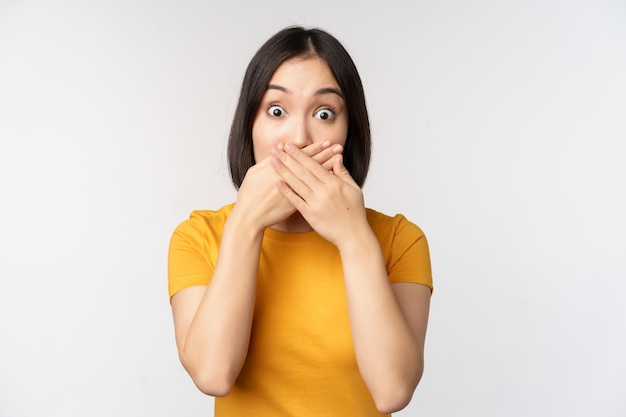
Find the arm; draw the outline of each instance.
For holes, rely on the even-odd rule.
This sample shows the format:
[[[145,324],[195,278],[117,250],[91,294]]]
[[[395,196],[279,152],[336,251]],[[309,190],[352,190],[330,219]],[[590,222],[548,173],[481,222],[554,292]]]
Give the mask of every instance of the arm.
[[[275,188],[276,175],[267,158],[249,169],[239,191],[237,201],[224,227],[216,264],[211,276],[209,285],[189,287],[175,294],[171,300],[177,346],[181,362],[200,390],[209,395],[224,396],[230,391],[245,361],[249,343],[255,299],[258,265],[261,245],[265,228],[282,221],[296,211]],[[335,147],[330,149],[328,144],[314,144],[302,150],[325,169],[331,168],[331,157],[342,150]]]
[[[405,407],[410,401],[423,372],[423,354],[430,299],[430,288],[423,285],[411,283],[402,283],[390,284],[378,242],[370,229],[371,236],[358,240],[356,234],[354,241],[343,246],[340,251],[343,265],[351,327],[359,370],[379,410],[384,413],[395,412]]]
[[[172,302],[176,340],[181,362],[199,389],[208,395],[221,396],[228,394],[245,360],[248,347],[256,287],[256,282],[259,254],[263,233],[248,226],[232,213],[225,225],[217,262],[212,276],[210,285],[189,287],[174,295]],[[239,256],[244,252],[248,256]]]
[[[350,321],[358,366],[364,381],[373,397],[379,411],[388,413],[402,409],[408,404],[421,377],[423,369],[423,349],[429,308],[430,288],[417,284],[390,284],[379,244],[368,223],[361,190],[343,166],[341,158],[337,158],[332,174],[318,169],[297,149],[285,145],[285,152],[273,151],[273,165],[282,178],[277,187],[318,233],[337,246],[342,260]]]

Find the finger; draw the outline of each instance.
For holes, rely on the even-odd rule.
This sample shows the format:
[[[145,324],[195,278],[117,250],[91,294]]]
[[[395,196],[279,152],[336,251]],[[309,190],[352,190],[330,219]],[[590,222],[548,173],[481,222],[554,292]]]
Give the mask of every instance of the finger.
[[[307,203],[283,181],[279,180],[277,183],[277,187],[279,191],[298,212],[307,208]]]
[[[324,149],[320,152],[312,157],[315,161],[323,165],[327,164],[326,169],[329,170],[332,166],[332,162],[329,166],[327,163],[331,161],[334,155],[340,154],[343,152],[343,148],[340,144],[335,144]]]
[[[285,158],[281,158],[285,165],[295,174],[300,178],[307,181],[309,184],[313,184],[313,177],[320,181],[328,180],[328,176],[331,175],[327,169],[325,169],[317,162],[303,153],[300,149],[290,144],[285,144],[284,149],[284,153],[290,157]]]
[[[325,162],[321,164],[322,167],[327,170],[331,172],[333,171],[333,167],[335,159],[336,158],[340,157],[342,155],[335,156],[334,154],[333,157],[332,157]]]
[[[338,144],[333,145],[330,141],[325,141],[323,142],[317,142],[309,145],[303,148],[301,148],[302,152],[311,157],[317,162],[321,164],[324,164],[326,169],[330,170],[333,164],[327,164],[331,159],[335,155],[343,152],[343,146]],[[279,151],[284,151],[284,143],[279,143],[275,146]]]
[[[316,142],[301,148],[302,152],[309,156],[313,157],[331,146],[329,141],[325,141],[323,142]],[[280,143],[278,147],[279,150],[284,150],[284,144]]]
[[[314,182],[319,182],[304,166],[298,163],[287,155],[287,154],[272,150],[274,157],[272,160],[272,165],[277,173],[285,184],[306,201],[311,196],[312,192],[310,185],[315,186]],[[319,165],[313,162],[318,168],[324,170]]]
[[[339,155],[333,159],[332,171],[334,175],[338,177],[344,181],[358,188],[360,188],[351,176],[348,170],[343,164],[343,155]]]

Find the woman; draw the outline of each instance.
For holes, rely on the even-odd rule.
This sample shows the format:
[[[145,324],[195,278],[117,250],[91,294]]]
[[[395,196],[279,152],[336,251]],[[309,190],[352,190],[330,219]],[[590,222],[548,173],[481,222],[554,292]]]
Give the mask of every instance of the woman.
[[[229,140],[228,154],[232,179],[238,190],[237,201],[214,211],[196,211],[173,232],[169,254],[169,287],[179,359],[200,390],[215,397],[215,416],[379,416],[403,409],[409,402],[423,372],[423,353],[432,284],[427,240],[420,229],[401,215],[391,217],[366,208],[361,190],[371,157],[369,124],[360,77],[348,53],[334,37],[322,30],[288,27],[270,38],[253,57],[245,74]]]

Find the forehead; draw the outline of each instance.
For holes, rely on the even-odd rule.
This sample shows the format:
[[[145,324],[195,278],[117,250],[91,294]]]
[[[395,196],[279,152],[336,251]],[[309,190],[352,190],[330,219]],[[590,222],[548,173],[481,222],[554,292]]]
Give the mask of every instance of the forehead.
[[[270,80],[270,84],[279,84],[289,88],[289,86],[296,87],[303,87],[309,85],[321,86],[319,85],[338,87],[338,84],[329,67],[325,61],[319,56],[292,57],[279,65],[273,74]]]

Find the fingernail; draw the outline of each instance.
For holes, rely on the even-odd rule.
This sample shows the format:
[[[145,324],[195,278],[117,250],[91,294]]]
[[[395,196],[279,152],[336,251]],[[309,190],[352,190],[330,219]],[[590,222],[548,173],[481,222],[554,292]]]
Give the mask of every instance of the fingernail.
[[[336,153],[341,152],[342,150],[342,146],[340,145],[335,145],[332,149],[333,152]]]
[[[326,147],[330,146],[330,141],[324,141],[322,144],[322,148],[328,148]]]
[[[279,159],[275,158],[272,158],[271,162],[273,166],[278,167],[280,167],[281,163]]]
[[[282,151],[283,149],[283,143],[278,143],[277,146],[278,149]]]
[[[280,156],[280,152],[275,148],[271,148],[270,152],[273,156],[277,157]]]
[[[289,144],[285,144],[284,148],[286,152],[291,152],[295,149],[293,145]]]

